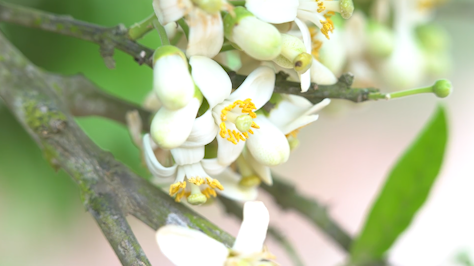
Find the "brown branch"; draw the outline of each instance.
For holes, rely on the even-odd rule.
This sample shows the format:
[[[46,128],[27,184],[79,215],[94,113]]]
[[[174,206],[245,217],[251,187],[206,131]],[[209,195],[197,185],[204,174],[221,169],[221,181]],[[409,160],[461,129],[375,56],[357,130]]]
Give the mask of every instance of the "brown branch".
[[[124,217],[129,214],[134,215],[154,229],[169,223],[185,225],[202,231],[228,246],[233,244],[234,238],[183,205],[175,203],[171,197],[135,174],[125,166],[114,159],[111,154],[102,150],[89,139],[76,123],[65,102],[57,95],[58,91],[66,91],[65,88],[58,89],[59,83],[51,87],[52,82],[46,79],[52,78],[33,65],[0,34],[0,96],[17,119],[41,148],[46,159],[57,169],[63,168],[78,185],[84,206],[95,218],[123,265],[150,265]],[[116,102],[119,107],[124,102]],[[114,97],[104,97],[110,100]],[[114,110],[113,107],[105,110]],[[106,101],[100,104],[110,103]]]
[[[273,186],[264,185],[263,183],[261,187],[273,197],[276,202],[284,209],[292,209],[298,212],[305,217],[332,239],[345,251],[349,251],[352,240],[348,233],[343,230],[329,215],[326,208],[316,201],[303,195],[292,185],[283,181],[273,174]]]

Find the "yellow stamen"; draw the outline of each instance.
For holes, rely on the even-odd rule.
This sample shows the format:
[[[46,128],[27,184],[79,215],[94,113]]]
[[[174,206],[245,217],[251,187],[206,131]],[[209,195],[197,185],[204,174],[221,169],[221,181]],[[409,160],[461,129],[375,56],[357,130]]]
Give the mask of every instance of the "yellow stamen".
[[[208,199],[212,197],[216,197],[217,195],[214,189],[212,189],[208,187],[207,188],[202,191],[202,192]]]
[[[174,196],[175,194],[179,192],[180,189],[183,189],[183,191],[186,187],[186,182],[185,181],[181,182],[177,182],[171,185],[170,184],[169,193],[170,196]]]
[[[205,180],[203,178],[199,177],[192,177],[194,178],[189,178],[188,180],[189,182],[194,184],[198,186],[199,186],[205,183]]]
[[[320,13],[324,11],[325,9],[324,3],[321,1],[322,2],[318,2],[318,7],[317,12]]]
[[[206,177],[207,185],[209,185],[211,188],[215,189],[224,190],[223,186],[222,186],[218,180],[209,178],[210,177]]]
[[[247,132],[240,132],[236,130],[231,130],[226,127],[225,123],[228,119],[228,112],[232,111],[235,107],[241,108],[240,112],[249,115],[254,120],[258,115],[253,111],[257,108],[250,98],[249,98],[243,101],[237,100],[225,107],[221,111],[221,119],[222,121],[219,126],[220,130],[219,134],[222,138],[226,138],[229,141],[236,145],[240,140],[244,141],[249,138]],[[253,120],[251,127],[256,128],[254,129],[259,129],[259,127]],[[253,134],[252,130],[249,129],[248,132]],[[234,122],[232,119],[233,116],[229,116],[232,122]]]

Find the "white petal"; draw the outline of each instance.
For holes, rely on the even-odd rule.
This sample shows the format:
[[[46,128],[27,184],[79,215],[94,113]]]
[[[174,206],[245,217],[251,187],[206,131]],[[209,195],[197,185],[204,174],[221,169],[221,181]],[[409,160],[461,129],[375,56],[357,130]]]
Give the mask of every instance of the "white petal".
[[[313,60],[311,68],[311,81],[316,83],[320,85],[332,85],[338,82],[336,77],[331,71],[318,61],[313,58]]]
[[[211,110],[209,110],[201,116],[195,119],[191,132],[185,143],[182,144],[181,147],[192,147],[203,146],[209,144],[215,137],[219,129],[214,120]]]
[[[143,137],[143,145],[144,155],[147,166],[149,170],[153,175],[154,176],[160,178],[175,178],[176,176],[176,171],[177,167],[178,166],[174,165],[171,167],[165,167],[160,164],[155,155],[152,148],[150,136],[151,135],[147,134]]]
[[[213,158],[215,159],[205,159],[201,161],[202,166],[205,172],[209,174],[210,175],[217,175],[223,172],[227,167],[227,165],[222,165],[218,162],[217,158]]]
[[[219,164],[227,166],[231,164],[231,163],[235,161],[242,151],[245,145],[245,141],[240,141],[236,144],[234,144],[226,139],[227,138],[223,138],[219,135],[217,135],[218,146],[218,150],[217,159]],[[232,131],[237,129],[233,123],[226,123],[226,127]]]
[[[196,84],[199,88],[206,99],[209,103],[211,109],[218,104],[222,102],[230,95],[232,88],[232,84],[230,79],[228,75],[222,67],[218,63],[213,60],[203,56],[194,56],[190,58],[190,63],[192,67],[192,76]]]
[[[194,120],[200,105],[199,100],[193,98],[188,105],[181,109],[174,111],[169,110],[163,107],[157,113],[153,119],[151,126],[151,135],[154,141],[163,149],[169,149],[176,148],[185,142],[192,130]]]
[[[163,106],[171,110],[176,110],[185,106],[193,98],[195,91],[194,84],[188,69],[188,64],[180,55],[170,55],[168,56],[163,56],[157,60],[154,66],[154,79],[153,77],[154,90]]]
[[[269,67],[261,66],[255,70],[249,75],[238,89],[232,93],[228,99],[229,101],[244,100],[250,98],[255,105],[258,110],[270,99],[274,89],[275,79],[275,74],[273,70]]]
[[[263,248],[263,243],[264,243],[269,222],[269,213],[267,209],[263,203],[258,201],[250,201],[245,203],[244,208],[243,221],[235,242],[232,249],[236,252],[240,254],[251,254],[261,252]]]
[[[213,177],[218,180],[224,188],[222,191],[218,190],[217,192],[221,195],[233,200],[238,201],[243,201],[241,202],[253,200],[257,199],[258,191],[257,187],[244,187],[239,185],[239,180],[240,182],[241,177],[230,169],[226,169],[225,171],[218,175]]]
[[[346,63],[348,59],[348,50],[354,50],[361,45],[357,44],[357,39],[353,39],[349,38],[345,39],[343,34],[345,29],[335,30],[331,35],[331,39],[328,41],[324,35],[317,35],[319,40],[324,42],[319,51],[319,59],[329,70],[338,75],[342,72]],[[354,42],[354,47],[347,43],[347,39],[349,39],[351,43]],[[349,21],[353,20],[351,18]],[[365,45],[362,47],[366,47]]]
[[[171,149],[171,153],[177,165],[183,165],[196,163],[200,161],[204,158],[204,146],[199,146],[197,147],[190,148],[186,148],[178,147],[180,148]]]
[[[272,185],[273,183],[270,168],[256,161],[254,157],[252,155],[248,150],[244,150],[243,154],[245,159],[247,163],[255,173],[259,176],[262,181],[268,185]]]
[[[263,21],[275,24],[278,24],[293,21],[296,17],[297,12],[299,3],[298,0],[247,0],[245,6],[248,10],[258,18]]]
[[[187,18],[188,25],[190,25],[189,38],[188,45],[186,53],[188,57],[196,55],[200,55],[212,58],[217,55],[222,47],[224,39],[224,32],[222,19],[220,13],[214,15],[210,15],[195,7],[189,14]]]
[[[278,165],[287,161],[290,153],[290,148],[287,140],[284,134],[264,116],[259,116],[254,120],[260,127],[260,129],[255,129],[253,135],[251,135],[247,141],[247,146],[252,155],[258,162],[267,166],[273,166]]]
[[[221,243],[209,237],[200,231],[176,225],[166,225],[159,229],[156,234],[156,238],[159,248],[163,253],[174,265],[181,266],[197,265],[216,266],[223,266],[229,254],[228,249]]]
[[[171,22],[179,20],[180,18],[184,16],[188,9],[192,7],[192,3],[188,0],[153,0],[153,7],[156,15],[162,25],[165,25]]]

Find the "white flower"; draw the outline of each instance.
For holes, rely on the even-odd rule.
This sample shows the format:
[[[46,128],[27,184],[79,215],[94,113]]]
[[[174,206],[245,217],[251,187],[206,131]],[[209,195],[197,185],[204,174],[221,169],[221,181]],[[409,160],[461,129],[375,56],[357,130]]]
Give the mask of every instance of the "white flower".
[[[211,238],[200,231],[176,225],[167,225],[160,228],[156,234],[157,243],[163,253],[174,265],[181,266],[197,265],[216,266],[247,265],[277,265],[270,260],[274,259],[273,255],[266,251],[263,245],[268,227],[269,219],[269,213],[265,206],[262,202],[255,201],[245,203],[244,208],[244,212],[242,224],[231,251],[223,244]]]
[[[176,196],[175,200],[178,202],[183,198],[187,199],[189,203],[196,205],[204,203],[212,196],[216,196],[215,189],[222,190],[224,189],[218,180],[211,178],[208,173],[214,174],[222,172],[225,168],[217,163],[216,159],[204,159],[204,146],[199,146],[191,148],[179,148],[171,149],[171,153],[176,164],[170,167],[165,167],[156,159],[153,149],[153,143],[148,133],[143,138],[143,147],[145,160],[148,168],[154,177],[153,182],[158,183],[163,182],[159,179],[173,178],[174,182],[169,189],[170,196]]]
[[[231,93],[231,82],[225,71],[215,62],[205,57],[193,56],[190,61],[192,68],[192,74],[196,83],[209,104],[209,109],[215,121],[206,120],[210,123],[204,127],[220,127],[217,135],[218,147],[217,159],[219,163],[226,166],[236,160],[247,141],[247,146],[257,160],[266,165],[276,165],[287,161],[289,154],[289,146],[283,134],[262,116],[258,116],[254,111],[260,109],[270,98],[273,92],[275,80],[275,75],[272,69],[263,66],[258,68],[251,73],[237,90]]]
[[[220,12],[222,10],[229,10],[230,6],[226,1],[220,0],[203,1],[195,0],[153,0],[153,6],[156,14],[161,24],[165,25],[171,22],[176,21],[183,17],[186,18],[187,23],[190,27],[188,45],[186,53],[188,57],[195,55],[201,55],[209,57],[213,57],[218,54],[223,45],[224,37],[222,18]]]
[[[302,97],[293,95],[286,95],[284,100],[283,100],[271,111],[267,121],[272,124],[285,135],[291,146],[295,146],[291,144],[292,141],[297,141],[296,137],[300,129],[317,120],[319,116],[315,114],[330,103],[330,99],[325,99],[316,105],[312,105],[308,100]],[[243,178],[257,176],[268,185],[272,185],[272,179],[270,170],[268,166],[262,164],[253,157],[253,153],[251,153],[244,151],[243,154],[244,163],[238,160],[237,163],[242,174]]]

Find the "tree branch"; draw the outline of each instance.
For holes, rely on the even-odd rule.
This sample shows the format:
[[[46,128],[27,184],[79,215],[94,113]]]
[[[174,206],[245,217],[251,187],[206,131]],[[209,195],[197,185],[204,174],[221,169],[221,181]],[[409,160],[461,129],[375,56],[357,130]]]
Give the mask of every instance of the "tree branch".
[[[316,200],[304,196],[299,192],[298,192],[294,186],[283,181],[273,174],[273,185],[269,186],[262,183],[261,187],[272,196],[279,205],[284,209],[293,209],[295,210],[308,219],[317,227],[318,227],[330,237],[345,251],[349,251],[352,240],[350,236],[330,217],[325,207],[320,205]]]
[[[304,264],[299,256],[297,252],[293,247],[291,243],[287,240],[279,230],[272,226],[269,226],[268,230],[268,234],[272,236],[285,250],[289,256],[295,266],[303,266]],[[224,197],[218,197],[219,201],[224,207],[227,213],[233,215],[237,218],[241,220],[243,219],[243,209],[241,205],[234,201]]]
[[[129,33],[134,27],[134,26],[128,31],[122,24],[115,27],[105,27],[73,19],[71,16],[61,16],[41,11],[0,2],[0,21],[21,25],[26,27],[35,28],[60,34],[70,36],[95,43],[101,46],[101,54],[104,58],[106,63],[109,67],[113,67],[113,62],[112,58],[114,47],[130,55],[140,64],[145,64],[152,67],[152,60],[153,50],[137,43],[130,37]],[[275,87],[275,92],[303,96],[315,104],[325,98],[345,99],[355,102],[361,102],[369,100],[368,94],[380,91],[373,88],[355,89],[351,88],[353,79],[352,74],[343,74],[335,85],[319,85],[312,83],[311,87],[307,92],[301,93],[300,84],[296,82],[286,81],[287,75],[281,72],[277,76]],[[242,83],[246,76],[236,74],[235,72],[228,72],[232,82],[233,88],[237,88]]]
[[[122,164],[116,161],[111,154],[102,150],[93,143],[75,122],[65,103],[58,96],[58,86],[50,86],[51,82],[45,80],[51,77],[33,65],[0,34],[0,96],[19,121],[41,148],[47,161],[56,169],[63,168],[78,185],[83,203],[97,221],[123,265],[131,265],[135,266],[150,265],[124,217],[128,214],[132,214],[154,229],[169,223],[179,224],[200,230],[228,246],[233,244],[234,238],[183,205],[175,203],[171,197],[135,174]],[[66,91],[64,86],[59,91]],[[117,102],[117,107],[124,103]]]

